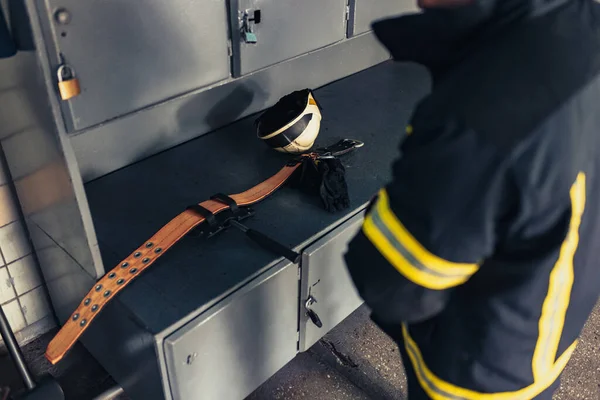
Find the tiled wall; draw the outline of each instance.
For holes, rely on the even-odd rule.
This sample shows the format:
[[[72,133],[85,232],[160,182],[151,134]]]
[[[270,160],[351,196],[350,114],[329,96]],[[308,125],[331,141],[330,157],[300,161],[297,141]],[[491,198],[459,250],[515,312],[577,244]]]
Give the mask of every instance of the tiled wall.
[[[31,340],[55,326],[55,320],[37,262],[28,235],[26,225],[22,219],[18,200],[13,190],[10,174],[6,166],[5,153],[0,150],[0,303],[18,340],[22,344]],[[29,129],[36,128],[39,124],[33,113],[26,114],[25,91],[23,81],[17,72],[24,70],[26,65],[18,62],[17,56],[0,59],[0,148],[13,138]],[[6,20],[10,21],[7,13],[9,9],[7,0],[0,0],[0,5],[5,13]],[[34,53],[21,55],[21,58],[30,57],[33,61]],[[34,143],[27,143],[29,148],[34,147]],[[0,338],[0,347],[4,345]]]
[[[4,167],[5,163],[0,158],[0,303],[19,342],[23,344],[31,340],[55,326],[54,318],[36,260],[28,236],[25,224],[21,218],[17,202],[10,183],[10,177]]]

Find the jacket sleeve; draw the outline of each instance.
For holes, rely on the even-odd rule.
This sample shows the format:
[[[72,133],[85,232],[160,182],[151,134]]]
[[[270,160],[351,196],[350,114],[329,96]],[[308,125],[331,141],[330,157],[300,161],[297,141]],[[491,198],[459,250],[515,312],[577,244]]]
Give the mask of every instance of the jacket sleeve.
[[[345,258],[349,271],[360,294],[373,313],[373,318],[383,323],[418,322],[432,317],[443,309],[453,289],[469,280],[478,270],[483,260],[494,252],[502,225],[501,221],[510,208],[506,168],[496,149],[483,140],[474,132],[455,123],[448,123],[440,128],[419,131],[417,127],[401,146],[402,155],[393,167],[393,180],[381,190],[369,206],[362,229],[350,243]]]

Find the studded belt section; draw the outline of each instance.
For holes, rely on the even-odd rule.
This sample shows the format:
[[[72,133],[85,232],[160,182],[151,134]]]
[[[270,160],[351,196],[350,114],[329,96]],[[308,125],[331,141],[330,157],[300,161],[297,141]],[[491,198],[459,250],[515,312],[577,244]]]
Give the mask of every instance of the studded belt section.
[[[97,282],[61,329],[48,345],[45,356],[53,364],[59,362],[79,338],[102,309],[112,298],[158,259],[163,254],[196,226],[205,221],[205,218],[192,210],[188,209],[177,216],[164,226],[153,236]],[[298,162],[288,164],[272,177],[245,192],[229,196],[239,205],[244,206],[258,202],[271,194],[286,182],[291,175],[302,164]],[[227,204],[214,200],[206,200],[199,205],[215,214],[230,208]]]

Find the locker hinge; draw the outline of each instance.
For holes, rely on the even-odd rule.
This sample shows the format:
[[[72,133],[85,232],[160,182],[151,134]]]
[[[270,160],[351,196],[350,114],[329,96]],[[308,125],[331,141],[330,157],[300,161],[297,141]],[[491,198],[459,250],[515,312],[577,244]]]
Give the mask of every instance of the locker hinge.
[[[350,7],[348,4],[346,7],[345,16],[345,20],[348,21],[350,20]]]
[[[301,279],[301,267],[300,265],[298,266],[297,275],[298,281],[302,280]]]
[[[228,56],[231,57],[233,56],[233,48],[232,41],[233,40],[229,39],[227,41],[227,46]]]

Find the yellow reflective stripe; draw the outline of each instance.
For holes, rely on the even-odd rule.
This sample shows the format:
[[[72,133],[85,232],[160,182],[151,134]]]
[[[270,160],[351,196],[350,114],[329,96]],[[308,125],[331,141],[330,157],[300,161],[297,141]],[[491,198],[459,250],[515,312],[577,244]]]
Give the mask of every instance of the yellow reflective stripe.
[[[560,340],[563,330],[574,278],[573,261],[579,242],[579,229],[586,202],[586,177],[584,173],[579,173],[570,191],[571,203],[571,219],[568,233],[561,247],[559,257],[550,275],[548,292],[542,307],[542,312],[539,322],[539,335],[532,361],[534,380],[540,379],[552,369],[556,358]]]
[[[436,256],[423,247],[408,231],[393,213],[389,206],[389,199],[386,191],[382,188],[377,202],[365,219],[363,226],[363,231],[367,237],[384,257],[403,275],[417,284],[433,290],[440,290],[459,285],[468,280],[480,267],[476,264],[453,263]]]
[[[389,203],[389,197],[385,189],[381,189],[376,207],[384,223],[394,236],[396,241],[408,250],[418,261],[441,274],[457,274],[471,276],[479,269],[479,265],[474,263],[457,263],[445,260],[431,253],[413,237],[391,210]]]
[[[470,276],[458,277],[450,277],[446,278],[438,276],[432,275],[424,271],[414,267],[401,253],[397,251],[389,241],[374,224],[371,217],[368,215],[362,228],[364,233],[378,250],[387,260],[390,264],[408,279],[421,286],[434,290],[441,290],[456,286],[465,282]]]
[[[412,125],[408,125],[406,128],[406,133],[407,135],[411,135],[413,132],[413,127]]]
[[[556,381],[570,358],[576,346],[577,342],[576,340],[561,356],[546,375],[537,380],[532,384],[520,390],[509,392],[487,393],[478,392],[457,386],[441,379],[431,372],[425,363],[420,350],[410,335],[406,326],[403,324],[402,329],[405,342],[405,346],[416,375],[421,386],[432,400],[529,400],[541,393]]]

